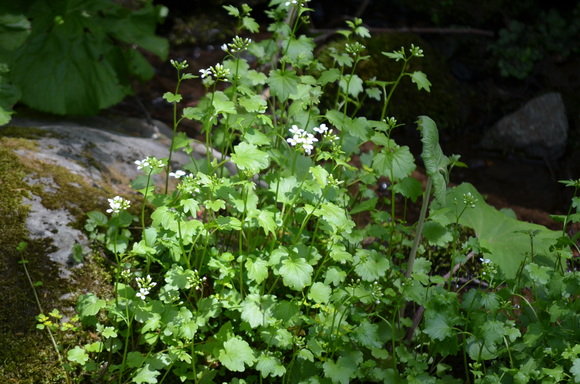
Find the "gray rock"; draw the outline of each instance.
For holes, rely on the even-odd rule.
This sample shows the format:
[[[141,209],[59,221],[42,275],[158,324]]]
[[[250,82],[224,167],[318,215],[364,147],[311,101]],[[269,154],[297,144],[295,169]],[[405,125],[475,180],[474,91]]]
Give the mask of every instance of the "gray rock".
[[[491,128],[484,136],[481,143],[482,147],[489,149],[507,151],[520,151],[531,157],[550,159],[556,159],[564,155],[568,136],[568,122],[564,105],[560,93],[549,93],[533,99],[517,111],[504,117]]]

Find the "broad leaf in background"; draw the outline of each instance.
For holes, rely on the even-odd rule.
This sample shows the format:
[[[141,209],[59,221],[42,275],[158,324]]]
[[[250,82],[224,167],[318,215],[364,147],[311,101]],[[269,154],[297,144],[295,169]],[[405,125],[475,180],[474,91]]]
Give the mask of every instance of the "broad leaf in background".
[[[439,139],[438,130],[435,122],[430,118],[426,116],[420,116],[418,120],[418,128],[421,133],[421,140],[423,144],[423,149],[421,154],[427,175],[431,178],[434,190],[435,199],[445,205],[445,192],[449,177],[448,172],[448,167],[451,163],[450,159],[444,154],[439,144]]]
[[[464,208],[464,195],[470,193],[477,200],[472,208],[467,207],[459,219],[459,224],[474,229],[482,248],[488,250],[483,256],[500,267],[505,276],[509,279],[515,278],[520,267],[523,262],[530,261],[531,241],[529,233],[534,232],[533,243],[534,255],[548,257],[549,261],[553,261],[555,257],[554,253],[549,250],[561,235],[560,231],[552,231],[543,226],[520,221],[507,216],[493,207],[485,203],[485,199],[479,194],[474,186],[468,183],[464,183],[449,190],[444,207],[438,204],[432,205],[432,209],[447,208],[447,219],[454,223],[456,217]]]
[[[13,14],[8,10],[0,8],[0,57],[4,57],[8,56],[10,52],[19,48],[26,40],[30,32],[30,23],[24,15],[20,14]],[[17,102],[20,97],[20,92],[18,88],[9,82],[6,78],[8,71],[8,64],[0,60],[0,126],[9,122],[13,113],[12,106]]]
[[[128,49],[129,45],[139,45],[165,59],[168,51],[168,42],[154,35],[155,25],[159,21],[161,8],[153,6],[151,1],[147,1],[140,10],[132,11],[110,1],[98,0],[87,2],[81,0],[65,1],[53,1],[39,0],[32,5],[28,15],[32,20],[32,31],[27,41],[9,57],[10,70],[8,79],[21,89],[21,101],[33,108],[57,114],[93,114],[120,101],[127,95],[132,93],[131,79],[148,80],[153,74],[153,70],[140,53],[133,49]]]

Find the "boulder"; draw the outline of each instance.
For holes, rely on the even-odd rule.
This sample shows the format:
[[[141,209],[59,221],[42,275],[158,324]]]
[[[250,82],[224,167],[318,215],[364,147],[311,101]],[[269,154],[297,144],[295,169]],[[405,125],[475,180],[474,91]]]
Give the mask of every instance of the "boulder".
[[[484,136],[481,143],[482,147],[488,149],[506,151],[522,151],[526,156],[551,160],[560,158],[565,153],[568,135],[568,122],[564,105],[560,93],[547,93],[531,100],[518,110],[506,116],[496,123]]]

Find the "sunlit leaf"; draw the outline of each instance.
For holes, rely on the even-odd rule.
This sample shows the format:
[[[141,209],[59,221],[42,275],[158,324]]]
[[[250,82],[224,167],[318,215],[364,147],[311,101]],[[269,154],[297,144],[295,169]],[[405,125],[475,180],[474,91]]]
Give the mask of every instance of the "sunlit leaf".
[[[222,350],[220,348],[218,359],[226,368],[232,371],[244,372],[246,367],[253,365],[256,359],[254,355],[254,352],[247,342],[236,336],[224,342]]]
[[[309,264],[308,264],[304,258],[294,257],[296,258],[289,257],[282,261],[282,265],[279,271],[280,274],[283,278],[283,283],[290,288],[296,290],[302,290],[305,286],[310,285],[313,271],[313,267]]]
[[[257,171],[267,168],[270,162],[268,154],[262,151],[255,145],[244,142],[242,142],[234,147],[234,152],[231,157],[231,160],[241,169],[245,169]]]

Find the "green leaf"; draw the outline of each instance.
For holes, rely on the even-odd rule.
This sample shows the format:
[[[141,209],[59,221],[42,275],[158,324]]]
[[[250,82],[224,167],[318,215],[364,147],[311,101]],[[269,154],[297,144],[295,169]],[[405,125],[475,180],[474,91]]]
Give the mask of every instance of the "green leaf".
[[[268,167],[270,162],[268,154],[258,149],[258,146],[244,142],[242,142],[234,147],[234,152],[231,157],[231,160],[241,169],[245,169],[257,172]]]
[[[267,106],[267,102],[263,98],[262,96],[258,95],[253,95],[249,97],[244,97],[239,99],[239,103],[249,112],[257,112],[262,113],[266,110]]]
[[[226,205],[224,200],[219,199],[217,199],[212,201],[208,200],[204,201],[203,203],[206,208],[212,211],[217,212],[220,210],[225,209]]]
[[[276,201],[283,204],[290,204],[298,192],[298,182],[295,176],[289,176],[280,178],[272,182],[270,186],[270,191],[276,195]]]
[[[20,47],[25,42],[29,35],[31,30],[30,22],[24,15],[18,14],[2,13],[4,14],[0,14],[0,51],[4,50],[7,51],[12,51]]]
[[[428,240],[430,244],[436,246],[443,247],[448,244],[453,240],[453,236],[451,232],[445,227],[436,222],[426,222],[423,227],[422,235]]]
[[[262,377],[265,378],[269,376],[275,377],[278,376],[283,376],[286,372],[286,368],[282,364],[279,359],[273,356],[263,353],[258,357],[256,367],[257,370],[260,371]]]
[[[308,264],[304,258],[294,257],[296,258],[288,257],[282,261],[282,265],[279,270],[279,274],[283,277],[283,284],[288,287],[295,290],[301,290],[308,285],[310,285],[313,271],[313,267],[309,264]]]
[[[363,80],[359,76],[355,74],[356,75],[346,75],[341,78],[339,82],[340,87],[343,92],[347,93],[356,98],[363,90]]]
[[[380,174],[386,176],[394,182],[399,181],[411,175],[411,174],[416,168],[413,156],[407,146],[396,146],[398,147],[387,149],[382,149],[373,159],[372,167]]]
[[[432,338],[437,340],[444,341],[445,339],[454,335],[453,327],[448,323],[447,318],[444,314],[440,313],[436,313],[436,314],[425,319],[425,327],[423,331],[424,333],[429,335]]]
[[[550,273],[552,269],[546,266],[540,266],[534,263],[526,264],[525,269],[528,273],[531,279],[537,283],[541,285],[546,285],[550,279]]]
[[[132,381],[139,384],[142,383],[147,383],[154,384],[158,383],[157,377],[161,373],[157,370],[152,369],[149,363],[146,363],[142,368],[138,370],[137,374],[133,377]]]
[[[390,266],[389,260],[383,255],[374,250],[358,249],[354,257],[355,272],[360,276],[362,280],[371,282],[383,277]]]
[[[286,48],[286,56],[295,63],[300,63],[304,61],[308,61],[312,60],[314,56],[313,52],[315,45],[312,38],[308,37],[305,35],[301,35],[297,38],[292,38],[283,42],[283,44]]]
[[[72,349],[67,352],[67,359],[72,362],[79,363],[77,364],[84,365],[89,360],[89,356],[84,349],[79,346],[74,346],[76,347]]]
[[[326,84],[334,82],[340,78],[340,72],[338,68],[331,68],[322,72],[322,73],[318,80],[321,85],[326,85]]]
[[[96,315],[100,310],[106,306],[106,302],[102,299],[98,299],[98,297],[92,293],[80,296],[77,303],[77,310],[81,317],[92,316]]]
[[[268,263],[266,260],[260,259],[253,260],[248,258],[245,264],[246,271],[249,279],[255,281],[257,284],[261,284],[268,276],[269,272],[268,271]]]
[[[445,193],[448,180],[448,168],[450,161],[448,157],[444,155],[439,143],[439,138],[437,126],[433,120],[426,116],[420,116],[418,122],[418,128],[422,135],[421,140],[423,144],[423,149],[421,154],[425,167],[427,175],[431,178],[434,191],[435,198],[445,205]]]
[[[178,94],[175,94],[171,92],[167,92],[163,94],[163,98],[169,103],[179,103],[182,99],[182,95]]]
[[[260,296],[256,294],[251,294],[246,296],[244,300],[241,304],[241,319],[249,324],[253,328],[266,325],[266,320],[265,315],[262,311],[260,304]]]
[[[422,187],[422,183],[413,177],[408,176],[404,178],[397,183],[393,187],[393,191],[400,194],[406,198],[410,199],[414,203],[416,202],[418,197],[422,195],[423,192]]]
[[[245,371],[245,366],[252,366],[256,360],[254,352],[247,342],[236,336],[224,342],[222,350],[220,348],[218,359],[226,368],[232,371],[243,372]]]
[[[78,1],[59,2],[60,7],[52,7],[46,2],[37,2],[28,15],[32,21],[32,31],[26,42],[11,55],[11,69],[8,79],[20,89],[23,103],[36,109],[57,114],[92,114],[117,103],[132,92],[131,75],[153,73],[144,69],[144,60],[124,46],[140,44],[158,54],[166,53],[168,45],[165,40],[154,36],[155,25],[159,19],[159,9],[150,4],[137,11],[129,11],[115,3],[107,2],[84,2]],[[118,44],[120,40],[129,44]],[[135,72],[134,65],[138,68]]]
[[[574,381],[577,383],[580,383],[580,358],[577,358],[573,360],[573,364],[571,368],[570,369],[570,374],[571,372],[574,377]]]
[[[275,220],[275,214],[272,212],[264,210],[259,210],[256,218],[260,227],[263,229],[265,234],[268,235],[268,233],[274,234],[277,227]]]
[[[269,75],[268,81],[269,87],[270,85],[272,95],[276,97],[283,102],[287,100],[290,94],[295,93],[297,89],[297,85],[299,84],[299,78],[294,70],[272,70]]]
[[[255,19],[251,17],[246,16],[242,18],[242,25],[249,31],[255,33],[259,32],[259,25],[255,20]]]
[[[213,95],[212,104],[215,110],[215,114],[236,114],[237,112],[234,104],[224,92],[220,91],[216,91]]]
[[[323,219],[331,226],[331,230],[337,233],[350,233],[356,224],[349,218],[343,208],[340,207],[333,203],[323,203],[320,208],[316,210],[314,214],[317,216],[322,216]]]
[[[0,126],[7,124],[11,120],[11,116],[14,112],[12,109],[12,107],[17,101],[20,97],[20,93],[19,89],[12,84],[8,83],[4,77],[0,76]]]
[[[333,383],[348,384],[357,370],[358,366],[363,360],[363,354],[359,351],[354,351],[339,357],[337,361],[328,360],[323,364],[323,368],[325,376],[331,379]]]
[[[309,298],[317,303],[321,304],[325,304],[329,301],[332,290],[329,286],[324,284],[320,282],[315,282],[311,287],[308,296]]]
[[[412,82],[416,84],[418,89],[419,90],[424,89],[428,92],[430,92],[430,86],[432,85],[425,74],[420,71],[416,71],[410,74]]]

